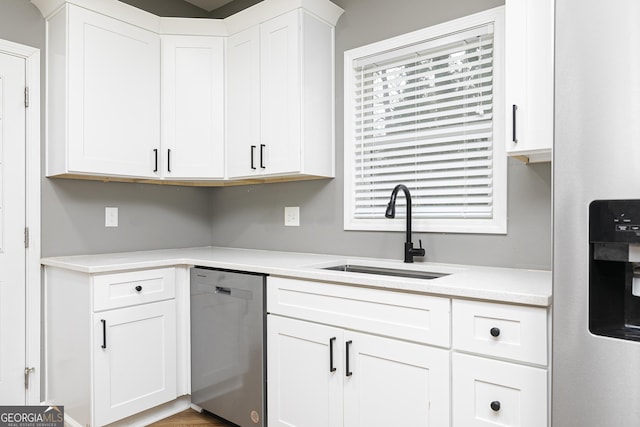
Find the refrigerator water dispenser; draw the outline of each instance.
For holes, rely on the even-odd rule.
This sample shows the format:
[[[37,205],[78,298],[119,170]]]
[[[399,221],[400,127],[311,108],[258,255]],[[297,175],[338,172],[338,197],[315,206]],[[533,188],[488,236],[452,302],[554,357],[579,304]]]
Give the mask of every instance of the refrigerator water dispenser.
[[[640,341],[640,200],[597,200],[590,203],[589,212],[589,329],[592,334],[628,340]]]

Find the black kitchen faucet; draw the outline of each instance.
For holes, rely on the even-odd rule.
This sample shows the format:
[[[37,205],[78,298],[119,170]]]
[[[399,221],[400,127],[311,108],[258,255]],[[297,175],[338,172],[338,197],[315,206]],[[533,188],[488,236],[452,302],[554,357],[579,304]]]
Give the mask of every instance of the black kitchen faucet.
[[[411,221],[412,211],[411,196],[408,188],[402,184],[398,184],[393,190],[391,194],[391,198],[385,213],[385,217],[390,218],[395,218],[395,209],[396,199],[398,191],[402,189],[405,195],[407,208],[406,211],[406,240],[404,246],[404,263],[414,263],[414,256],[425,257],[425,251],[422,247],[422,243],[420,239],[420,248],[414,248],[413,245],[411,235],[412,225]]]

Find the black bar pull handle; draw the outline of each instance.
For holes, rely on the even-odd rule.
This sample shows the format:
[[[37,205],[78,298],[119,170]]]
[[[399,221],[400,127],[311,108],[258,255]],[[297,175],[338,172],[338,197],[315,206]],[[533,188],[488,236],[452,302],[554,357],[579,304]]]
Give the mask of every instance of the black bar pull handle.
[[[349,358],[350,360],[349,351],[350,347],[352,343],[352,340],[348,340],[350,341],[347,341],[345,346],[346,352],[346,367],[345,374],[347,377],[352,376],[353,372],[351,370],[350,372]]]
[[[336,339],[336,337],[332,337],[329,341],[330,362],[330,372],[335,372],[336,370],[335,366],[334,365],[334,343]]]
[[[517,105],[513,104],[512,107],[512,140],[514,143],[518,143],[517,136],[516,124],[517,122],[516,118],[517,114],[517,109],[518,109]]]
[[[215,293],[219,294],[230,295],[231,295],[231,289],[226,287],[224,287],[216,286],[215,291]]]
[[[167,171],[170,172],[171,172],[171,149],[167,149]]]
[[[265,144],[261,144],[260,147],[260,167],[263,169],[265,169],[264,162],[264,149],[266,146]]]
[[[158,149],[153,149],[154,153],[155,164],[153,172],[158,172]]]
[[[251,145],[251,151],[250,155],[251,161],[251,169],[253,170],[257,169],[256,168],[254,164],[254,154],[256,147],[255,145]]]
[[[106,335],[106,320],[101,318],[103,337],[103,343],[101,347],[101,348],[105,349],[107,348]]]

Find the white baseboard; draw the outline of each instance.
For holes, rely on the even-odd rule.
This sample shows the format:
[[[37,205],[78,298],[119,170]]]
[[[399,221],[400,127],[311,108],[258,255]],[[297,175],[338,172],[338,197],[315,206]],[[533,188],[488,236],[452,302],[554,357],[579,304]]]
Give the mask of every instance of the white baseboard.
[[[191,400],[189,395],[186,395],[164,404],[142,412],[108,425],[111,427],[143,427],[166,418],[190,408],[191,406]],[[65,414],[65,427],[85,427],[69,416]]]
[[[69,416],[68,417],[65,413],[64,422],[65,427],[84,427],[79,423]]]
[[[191,400],[190,396],[186,395],[167,403],[142,412],[108,425],[110,427],[143,427],[158,421],[190,408]]]

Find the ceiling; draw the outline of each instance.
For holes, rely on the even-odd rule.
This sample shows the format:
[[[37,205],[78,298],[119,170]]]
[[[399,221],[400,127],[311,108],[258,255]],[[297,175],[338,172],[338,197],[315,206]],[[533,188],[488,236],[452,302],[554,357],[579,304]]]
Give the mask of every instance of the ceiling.
[[[218,8],[226,4],[231,2],[233,0],[184,0],[203,9],[209,12]]]

